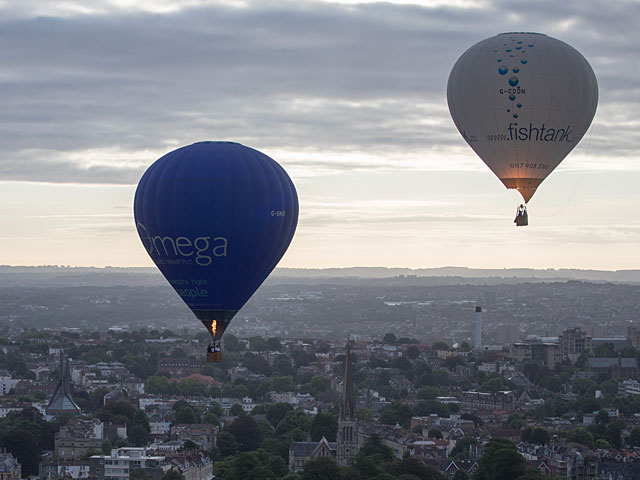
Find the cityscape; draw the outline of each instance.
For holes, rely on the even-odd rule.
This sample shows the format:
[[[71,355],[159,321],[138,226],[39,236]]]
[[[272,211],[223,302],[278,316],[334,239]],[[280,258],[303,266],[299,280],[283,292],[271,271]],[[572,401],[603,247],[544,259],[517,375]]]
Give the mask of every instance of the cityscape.
[[[48,479],[118,479],[305,478],[313,473],[351,478],[415,475],[419,478],[474,478],[483,475],[498,439],[510,454],[508,475],[527,474],[528,478],[637,479],[640,457],[640,323],[637,315],[640,284],[578,279],[521,277],[509,271],[476,278],[408,275],[389,277],[331,276],[329,272],[279,272],[259,290],[225,336],[222,363],[207,363],[203,355],[210,338],[175,295],[151,269],[3,268],[4,279],[13,285],[1,287],[0,401],[2,456],[7,475]],[[154,328],[134,305],[142,292],[153,305],[151,313],[159,326]],[[58,323],[59,309],[66,313],[67,324]]]
[[[0,0],[0,480],[640,480],[640,170],[639,87],[640,1],[384,0]]]

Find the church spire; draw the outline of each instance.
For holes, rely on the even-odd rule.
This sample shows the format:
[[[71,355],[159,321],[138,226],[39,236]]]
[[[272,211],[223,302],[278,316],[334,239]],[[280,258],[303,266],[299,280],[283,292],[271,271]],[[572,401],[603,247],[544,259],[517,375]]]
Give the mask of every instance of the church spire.
[[[70,375],[70,367],[68,361],[67,361],[65,366],[63,351],[60,351],[59,369],[60,379],[56,389],[45,411],[48,415],[54,415],[62,413],[80,414],[80,408],[76,403],[71,394]]]
[[[356,398],[353,383],[353,362],[351,356],[351,345],[348,340],[346,347],[345,364],[343,380],[343,389],[340,408],[340,413],[338,421],[337,449],[336,458],[340,466],[347,466],[359,450],[358,425],[356,417]]]
[[[355,419],[355,397],[353,383],[353,370],[350,347],[350,341],[348,341],[346,347],[345,366],[343,380],[343,391],[341,400],[340,419],[343,420],[351,420]]]

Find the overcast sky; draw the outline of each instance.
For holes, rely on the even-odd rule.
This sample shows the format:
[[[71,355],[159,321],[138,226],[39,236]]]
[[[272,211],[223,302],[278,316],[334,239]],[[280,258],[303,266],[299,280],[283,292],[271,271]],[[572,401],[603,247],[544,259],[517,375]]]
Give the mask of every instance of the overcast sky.
[[[0,254],[0,264],[21,265],[152,266],[136,234],[132,216],[133,193],[144,168],[172,149],[201,140],[233,140],[255,148],[274,158],[289,172],[298,190],[301,210],[297,233],[281,267],[399,266],[416,268],[437,266],[629,269],[640,268],[640,178],[638,116],[640,109],[640,1],[613,0],[602,3],[581,0],[524,2],[496,1],[347,2],[255,0],[220,1],[108,0],[80,1],[0,0]],[[561,39],[578,49],[591,63],[599,81],[600,101],[594,122],[580,144],[538,190],[530,205],[530,227],[517,229],[512,222],[520,197],[506,190],[461,138],[447,113],[446,82],[453,63],[471,44],[505,31],[536,31]]]

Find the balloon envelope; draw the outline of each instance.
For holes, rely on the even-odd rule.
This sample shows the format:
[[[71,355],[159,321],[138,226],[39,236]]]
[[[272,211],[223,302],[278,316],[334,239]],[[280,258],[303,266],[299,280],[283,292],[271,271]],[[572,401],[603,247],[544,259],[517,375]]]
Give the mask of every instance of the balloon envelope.
[[[484,40],[469,48],[456,62],[449,76],[447,94],[449,109],[455,124],[465,140],[502,182],[508,188],[517,188],[527,203],[541,182],[554,170],[585,134],[595,114],[598,98],[597,80],[591,66],[579,52],[564,42],[542,34],[528,33],[505,33]]]
[[[146,250],[156,265],[183,300],[218,340],[233,317],[266,278],[284,254],[292,239],[297,225],[298,203],[294,185],[284,169],[271,158],[254,149],[233,142],[200,142],[170,152],[152,164],[142,176],[135,193],[134,214],[138,233]]]

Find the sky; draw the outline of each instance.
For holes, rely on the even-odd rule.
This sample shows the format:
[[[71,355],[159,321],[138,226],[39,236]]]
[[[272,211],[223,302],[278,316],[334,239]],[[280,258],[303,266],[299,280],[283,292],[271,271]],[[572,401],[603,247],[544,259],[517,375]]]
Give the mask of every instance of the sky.
[[[278,161],[288,171],[299,193],[300,215],[296,236],[279,266],[306,268],[373,266],[423,268],[449,266],[480,268],[570,268],[615,270],[640,268],[640,163],[636,160],[640,145],[640,49],[640,2],[628,0],[593,1],[417,1],[411,2],[240,0],[64,0],[0,0],[0,265],[152,266],[134,228],[132,205],[137,182],[148,166],[170,150],[201,140],[231,140],[256,148]],[[591,127],[581,142],[542,185],[529,205],[530,226],[516,229],[512,221],[521,197],[505,188],[462,139],[448,114],[445,85],[453,64],[465,50],[482,39],[507,31],[533,31],[553,36],[577,48],[591,63],[599,83],[599,106]]]

